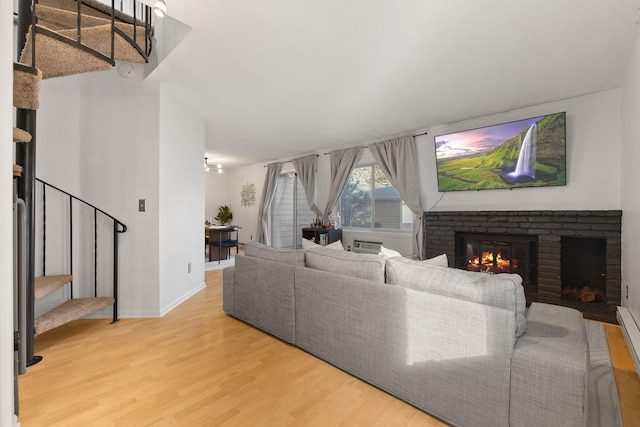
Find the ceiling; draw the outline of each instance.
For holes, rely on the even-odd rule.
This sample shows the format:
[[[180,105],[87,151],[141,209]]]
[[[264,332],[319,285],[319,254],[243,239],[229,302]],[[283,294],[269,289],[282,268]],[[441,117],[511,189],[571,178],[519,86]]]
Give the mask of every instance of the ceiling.
[[[640,18],[640,0],[545,0],[541,1],[507,0],[402,0],[274,0],[270,1],[228,0],[167,0],[168,15],[193,29],[150,76],[166,82],[206,119],[206,155],[211,163],[222,163],[228,168],[296,156],[312,152],[355,145],[452,122],[620,87]]]

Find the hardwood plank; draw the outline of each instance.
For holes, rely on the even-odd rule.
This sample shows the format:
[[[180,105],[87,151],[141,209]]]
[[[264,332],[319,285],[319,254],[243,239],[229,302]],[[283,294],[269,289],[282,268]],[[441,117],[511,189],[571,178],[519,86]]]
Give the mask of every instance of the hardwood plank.
[[[298,349],[222,313],[222,270],[205,272],[207,287],[161,319],[123,319],[111,325],[108,320],[78,320],[37,336],[35,343],[36,353],[45,357],[43,361],[33,366],[19,379],[21,412],[19,419],[23,427],[42,426],[240,426],[320,426],[335,425],[440,426],[444,424],[421,411]],[[639,425],[640,380],[636,374],[619,327],[615,325],[606,325],[609,339],[625,426]]]
[[[632,357],[629,351],[620,326],[611,324],[605,324],[609,345],[616,384],[619,397],[623,423],[626,427],[635,426],[640,427],[640,379],[634,365]]]

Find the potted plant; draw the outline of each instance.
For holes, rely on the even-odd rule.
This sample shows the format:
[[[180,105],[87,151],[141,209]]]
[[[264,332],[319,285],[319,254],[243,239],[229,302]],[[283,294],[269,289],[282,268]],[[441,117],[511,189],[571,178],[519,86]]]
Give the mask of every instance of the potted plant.
[[[224,225],[229,222],[233,219],[233,215],[230,209],[227,205],[223,205],[225,206],[219,206],[219,210],[218,215],[214,218],[219,221],[221,225]]]

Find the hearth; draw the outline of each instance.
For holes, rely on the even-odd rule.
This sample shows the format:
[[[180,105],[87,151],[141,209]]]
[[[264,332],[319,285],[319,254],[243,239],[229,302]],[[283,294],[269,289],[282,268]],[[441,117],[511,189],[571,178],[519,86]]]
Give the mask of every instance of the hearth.
[[[488,269],[493,273],[512,272],[522,275],[528,305],[535,301],[563,305],[579,309],[588,318],[616,323],[616,307],[620,304],[621,288],[621,211],[457,211],[453,212],[426,212],[424,218],[425,231],[424,252],[427,258],[446,253],[452,267],[481,271]]]

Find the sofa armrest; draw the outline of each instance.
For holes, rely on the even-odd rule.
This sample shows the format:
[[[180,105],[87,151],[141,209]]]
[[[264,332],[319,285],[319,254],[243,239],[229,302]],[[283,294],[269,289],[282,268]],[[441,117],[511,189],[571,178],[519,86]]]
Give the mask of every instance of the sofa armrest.
[[[295,301],[294,297],[295,275],[295,268],[301,268],[290,264],[240,254],[235,256],[235,268],[233,274],[233,316],[250,324],[291,344],[295,344]]]
[[[510,425],[545,426],[585,426],[587,422],[589,352],[585,326],[582,314],[574,309],[547,304],[533,303],[527,313],[527,330],[517,341],[511,367]]]
[[[228,314],[234,316],[234,310],[235,282],[235,266],[230,266],[223,269],[223,311]]]

